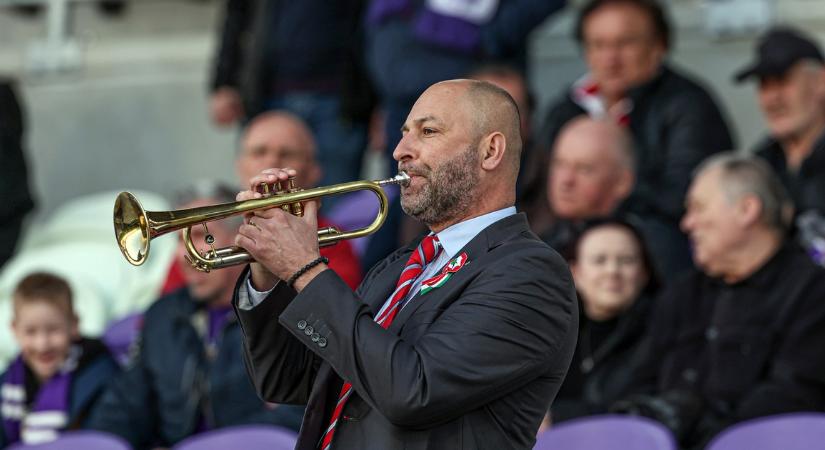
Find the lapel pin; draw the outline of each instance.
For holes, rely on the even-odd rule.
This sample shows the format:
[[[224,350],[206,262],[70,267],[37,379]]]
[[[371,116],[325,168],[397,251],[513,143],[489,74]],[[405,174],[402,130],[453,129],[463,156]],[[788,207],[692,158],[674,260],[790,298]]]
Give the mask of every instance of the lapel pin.
[[[441,273],[422,282],[419,294],[423,295],[434,289],[439,288],[445,284],[453,274],[459,271],[465,264],[468,258],[466,253],[461,253],[461,254],[449,261],[442,270]]]

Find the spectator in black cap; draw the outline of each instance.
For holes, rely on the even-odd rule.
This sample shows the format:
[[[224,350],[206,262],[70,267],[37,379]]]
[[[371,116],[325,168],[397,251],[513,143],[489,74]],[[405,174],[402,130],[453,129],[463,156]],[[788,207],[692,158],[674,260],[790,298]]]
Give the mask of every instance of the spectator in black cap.
[[[800,31],[785,27],[779,27],[768,31],[760,40],[756,52],[756,60],[736,74],[736,81],[741,82],[750,78],[756,78],[758,82],[758,100],[768,128],[768,136],[754,151],[772,166],[791,195],[797,210],[797,224],[800,228],[800,237],[805,245],[816,254],[822,251],[810,248],[813,240],[809,235],[822,226],[822,216],[825,212],[825,59],[821,50],[814,40]]]

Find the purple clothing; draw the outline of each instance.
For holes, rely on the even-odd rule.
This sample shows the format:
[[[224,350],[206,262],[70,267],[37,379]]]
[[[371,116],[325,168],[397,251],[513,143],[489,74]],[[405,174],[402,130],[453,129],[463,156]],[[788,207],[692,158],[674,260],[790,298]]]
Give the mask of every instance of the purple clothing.
[[[50,441],[57,437],[57,433],[68,425],[69,409],[69,395],[73,372],[77,367],[78,360],[82,352],[81,347],[74,345],[70,350],[68,358],[58,372],[40,386],[34,399],[26,399],[26,365],[20,356],[11,364],[1,390],[3,425],[8,444],[21,441],[27,444],[34,444]]]
[[[217,341],[221,331],[232,313],[232,309],[230,305],[225,307],[213,308],[208,309],[208,331],[206,336],[208,345],[217,345]]]

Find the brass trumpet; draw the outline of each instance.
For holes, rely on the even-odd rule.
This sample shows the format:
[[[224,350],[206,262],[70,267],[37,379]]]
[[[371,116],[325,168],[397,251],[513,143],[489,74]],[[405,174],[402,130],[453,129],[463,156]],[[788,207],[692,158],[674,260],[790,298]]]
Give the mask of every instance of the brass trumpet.
[[[178,230],[183,230],[183,237],[190,262],[196,269],[206,272],[252,261],[252,257],[238,246],[214,248],[214,240],[207,232],[206,242],[211,248],[202,254],[195,246],[190,237],[190,231],[192,226],[220,219],[256,210],[279,207],[295,215],[302,215],[302,203],[310,200],[362,190],[373,191],[379,202],[379,211],[372,223],[365,227],[350,231],[341,231],[334,227],[318,229],[319,246],[330,245],[341,240],[362,237],[373,233],[378,230],[387,218],[388,200],[381,186],[390,184],[409,185],[410,178],[406,173],[401,172],[393,178],[371,181],[357,181],[303,190],[295,187],[290,178],[288,186],[278,185],[278,190],[273,193],[266,192],[262,198],[181,210],[165,211],[145,211],[138,200],[129,192],[121,192],[115,200],[113,220],[115,233],[120,250],[129,263],[136,266],[143,264],[148,256],[151,239]]]

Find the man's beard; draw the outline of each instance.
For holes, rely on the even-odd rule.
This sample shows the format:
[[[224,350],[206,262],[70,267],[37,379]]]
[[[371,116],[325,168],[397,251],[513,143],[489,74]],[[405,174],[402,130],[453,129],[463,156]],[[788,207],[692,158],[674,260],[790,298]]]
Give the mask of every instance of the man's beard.
[[[479,181],[478,168],[479,156],[476,150],[477,144],[467,147],[463,152],[434,170],[426,165],[417,166],[400,164],[399,169],[409,173],[422,176],[425,181],[421,186],[418,193],[405,195],[404,191],[410,188],[402,188],[401,205],[404,212],[428,225],[434,225],[443,224],[465,213],[476,199]]]

